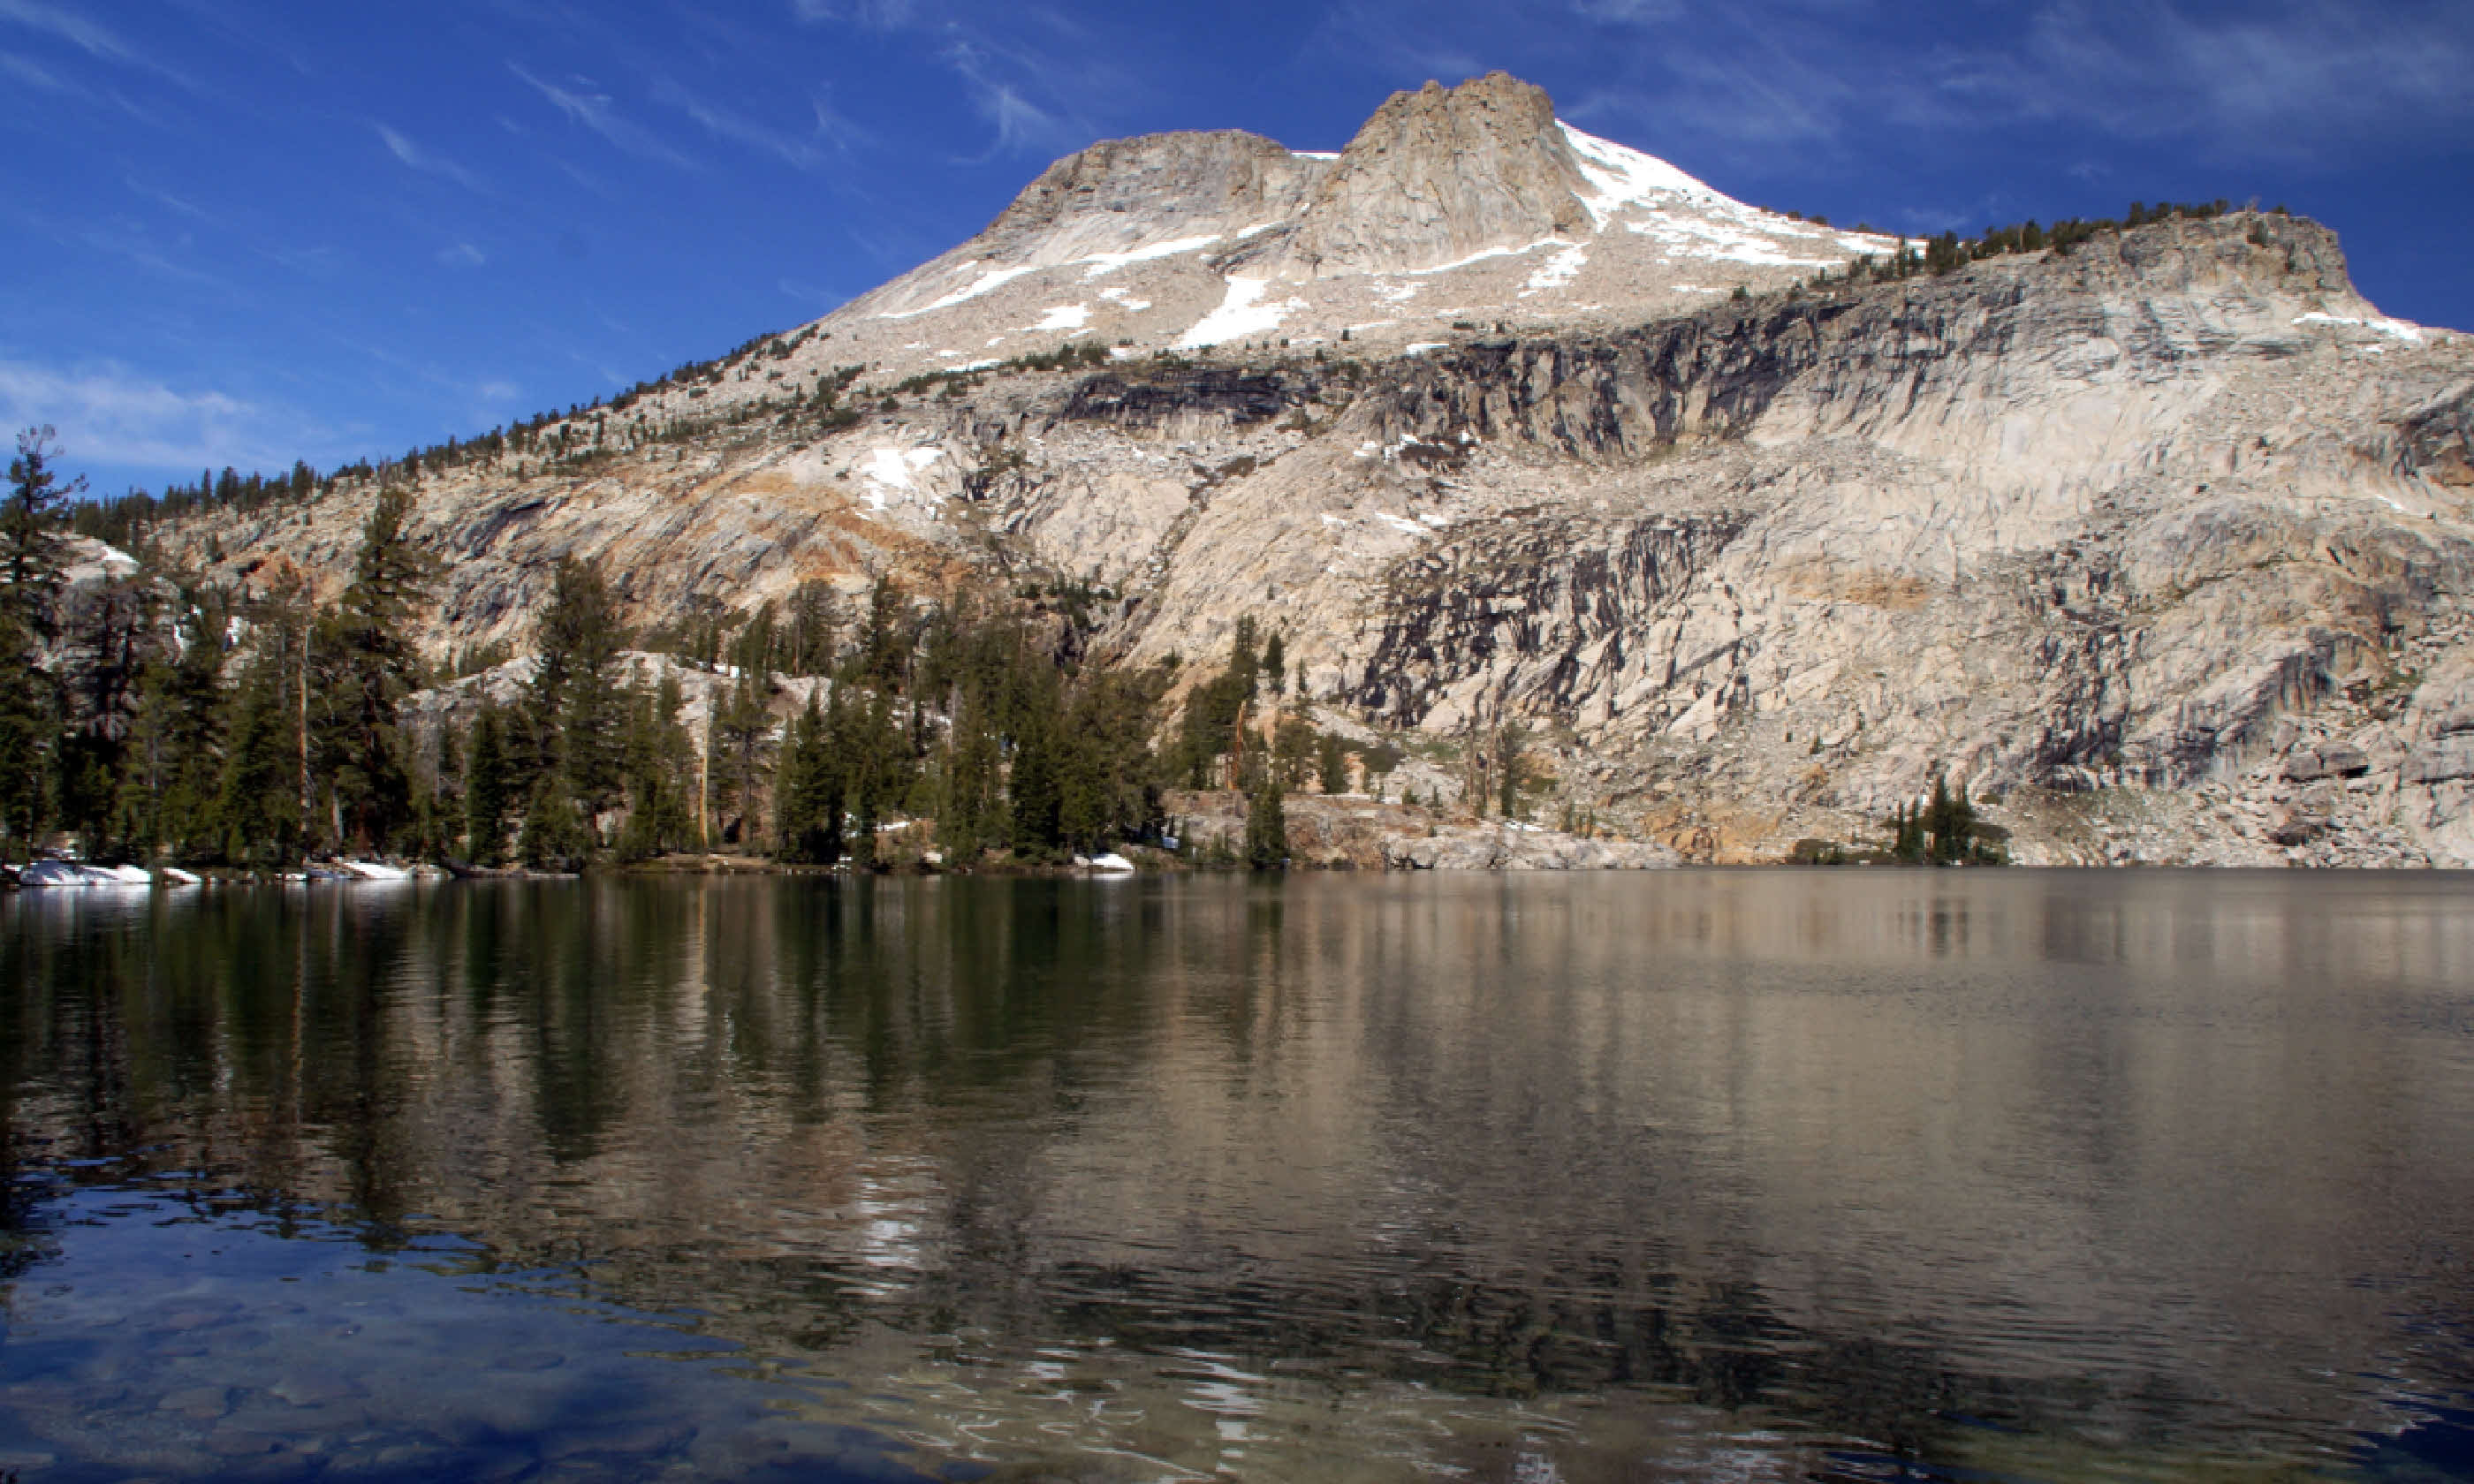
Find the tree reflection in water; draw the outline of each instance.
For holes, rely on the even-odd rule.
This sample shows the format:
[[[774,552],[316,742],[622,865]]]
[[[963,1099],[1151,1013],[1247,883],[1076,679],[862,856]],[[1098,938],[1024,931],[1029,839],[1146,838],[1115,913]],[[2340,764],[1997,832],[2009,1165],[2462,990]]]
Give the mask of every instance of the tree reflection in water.
[[[1569,1479],[1743,1470],[1865,1475],[1910,1461],[2047,1478],[2407,1457],[2465,1397],[2463,1352],[2418,1343],[2397,1315],[2469,1313],[2448,1249],[2474,1205],[2474,916],[2457,880],[1877,872],[1551,878],[627,881],[18,898],[0,909],[0,1100],[13,1170],[5,1275],[24,1297],[85,1238],[48,1214],[79,1187],[170,1189],[250,1212],[254,1232],[343,1231],[379,1254],[453,1233],[453,1273],[665,1317],[734,1348],[747,1386],[792,1386],[804,1416],[913,1435],[936,1457],[1147,1459],[1282,1477],[1552,1466]]]

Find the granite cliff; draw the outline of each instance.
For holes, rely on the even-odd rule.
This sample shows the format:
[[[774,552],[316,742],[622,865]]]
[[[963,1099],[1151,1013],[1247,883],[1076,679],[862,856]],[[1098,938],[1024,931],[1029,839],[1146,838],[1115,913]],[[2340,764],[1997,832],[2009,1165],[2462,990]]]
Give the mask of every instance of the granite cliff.
[[[1249,133],[1174,134],[1100,145],[1052,166],[978,239],[818,321],[541,432],[532,444],[424,480],[415,524],[448,564],[434,642],[517,641],[559,555],[603,559],[640,618],[782,597],[802,581],[1087,585],[1104,594],[1096,648],[1124,660],[1217,655],[1241,613],[1282,630],[1325,725],[1406,742],[1412,786],[1449,795],[1454,739],[1515,719],[1534,729],[1564,802],[1695,857],[1773,858],[1802,837],[1858,839],[1939,771],[1970,779],[2025,860],[2474,864],[2474,339],[2385,319],[2353,290],[2335,236],[2308,220],[2250,212],[2158,223],[1888,282],[1844,270],[1900,244],[1744,206],[1661,163],[1559,124],[1543,93],[1502,76],[1394,97],[1338,157],[1297,154]],[[245,582],[289,564],[336,582],[369,496],[349,485],[309,504],[171,532],[174,548]]]

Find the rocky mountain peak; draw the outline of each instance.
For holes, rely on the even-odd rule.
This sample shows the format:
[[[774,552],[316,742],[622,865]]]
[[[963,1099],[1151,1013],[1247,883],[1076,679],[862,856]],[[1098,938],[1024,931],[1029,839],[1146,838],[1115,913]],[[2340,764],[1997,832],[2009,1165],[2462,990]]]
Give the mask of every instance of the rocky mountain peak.
[[[1136,251],[1162,242],[1239,234],[1251,225],[1284,221],[1300,210],[1314,182],[1330,167],[1323,157],[1298,155],[1261,135],[1235,130],[1159,133],[1099,143],[1051,164],[990,226],[980,243],[985,254],[1045,264],[1073,261],[1096,254]]]
[[[1543,89],[1498,71],[1449,89],[1430,81],[1420,91],[1395,93],[1373,113],[1317,188],[1305,213],[1288,239],[1280,266],[1294,275],[1310,276],[1336,272],[1395,272],[1429,269],[1484,251],[1586,231],[1591,220],[1582,199],[1589,184]]]
[[[780,368],[786,375],[861,362],[890,378],[980,369],[1085,342],[1124,354],[1249,346],[1435,347],[1458,324],[1504,324],[1509,331],[1615,325],[1648,315],[1682,313],[1740,287],[1754,293],[1898,251],[1897,240],[1774,213],[1731,199],[1663,160],[1560,123],[1546,91],[1498,71],[1449,88],[1436,84],[1385,100],[1341,154],[1303,153],[1242,131],[1153,134],[1098,144],[1053,163],[979,236],[817,322],[810,363]]]

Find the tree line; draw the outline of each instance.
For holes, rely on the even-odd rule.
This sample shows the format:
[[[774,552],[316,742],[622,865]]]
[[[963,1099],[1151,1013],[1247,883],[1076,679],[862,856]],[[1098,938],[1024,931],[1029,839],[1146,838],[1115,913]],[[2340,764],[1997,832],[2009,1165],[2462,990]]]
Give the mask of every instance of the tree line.
[[[897,835],[961,867],[996,854],[1037,863],[1161,834],[1163,790],[1182,784],[1245,788],[1277,831],[1279,796],[1303,787],[1344,792],[1351,779],[1349,745],[1307,722],[1281,638],[1243,620],[1225,668],[1193,681],[1182,724],[1155,746],[1180,664],[1117,669],[1083,659],[1086,596],[1071,586],[915,601],[888,580],[848,602],[818,582],[741,614],[703,602],[662,627],[634,631],[605,572],[580,558],[557,563],[520,663],[495,645],[430,663],[416,641],[437,572],[409,534],[413,495],[400,484],[378,491],[343,588],[323,602],[300,573],[279,570],[252,591],[144,570],[67,581],[77,483],[61,481],[49,429],[20,436],[0,525],[0,849],[22,859],[65,836],[87,860],[269,869],[332,853],[557,868],[721,848],[807,863],[885,864]],[[1377,774],[1398,754],[1372,748],[1364,764]]]

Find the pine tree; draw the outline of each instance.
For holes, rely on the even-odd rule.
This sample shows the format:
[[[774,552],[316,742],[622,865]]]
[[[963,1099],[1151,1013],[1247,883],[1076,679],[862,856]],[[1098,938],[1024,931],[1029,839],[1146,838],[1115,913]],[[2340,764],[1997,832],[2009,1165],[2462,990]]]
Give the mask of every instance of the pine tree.
[[[157,596],[153,584],[109,577],[64,594],[60,637],[53,656],[53,681],[61,704],[61,733],[56,741],[55,798],[59,825],[78,833],[83,851],[91,861],[140,859],[151,843],[147,802],[123,787],[132,737],[137,727],[142,682],[161,644]]]
[[[185,587],[177,599],[179,642],[155,653],[140,685],[141,699],[122,787],[145,813],[139,836],[144,845],[168,850],[175,860],[209,860],[223,845],[217,806],[224,750],[225,700],[221,689],[232,610],[228,594],[206,589]]]
[[[777,848],[784,858],[810,864],[832,864],[843,853],[844,781],[839,761],[834,754],[829,725],[813,688],[806,706],[790,726],[777,783]]]
[[[1284,793],[1275,772],[1267,772],[1264,781],[1249,795],[1247,824],[1246,856],[1249,866],[1255,871],[1284,870],[1288,854],[1284,809]]]
[[[1345,740],[1339,734],[1326,732],[1319,740],[1318,769],[1321,791],[1328,797],[1347,793],[1348,776]]]
[[[1975,840],[1976,817],[1974,806],[1967,799],[1964,783],[1953,793],[1943,776],[1936,772],[1930,802],[1920,826],[1930,842],[1926,855],[1937,864],[1955,864],[1974,859],[1977,853]]]
[[[1013,741],[1008,785],[1012,848],[1017,855],[1033,859],[1054,858],[1064,842],[1063,802],[1066,743],[1058,680],[1052,667],[1025,665],[1018,669],[1013,689],[1009,729]]]
[[[38,667],[36,638],[9,605],[0,605],[0,835],[5,835],[10,853],[20,859],[30,859],[49,821],[51,758],[57,739],[57,697],[46,673]]]
[[[537,624],[538,664],[524,708],[537,797],[544,782],[567,800],[564,811],[536,802],[527,809],[528,825],[554,831],[570,815],[582,827],[618,800],[622,779],[625,711],[618,669],[627,634],[619,619],[617,601],[597,565],[570,556],[554,571],[550,598]]]
[[[888,695],[902,688],[910,657],[910,646],[902,625],[908,603],[900,587],[889,578],[881,576],[871,591],[864,632],[861,646],[861,682]]]
[[[1526,731],[1518,723],[1506,723],[1498,730],[1495,740],[1495,779],[1498,796],[1498,814],[1503,820],[1512,821],[1521,818],[1520,785],[1523,779]]]
[[[880,864],[880,826],[908,791],[907,744],[896,723],[892,699],[880,692],[854,703],[843,710],[849,739],[835,749],[844,758],[846,809],[850,817],[849,853],[855,864],[868,870]]]
[[[295,860],[303,849],[303,822],[298,790],[299,726],[290,684],[290,634],[281,624],[264,624],[256,630],[251,654],[231,693],[225,729],[228,738],[216,816],[222,827],[221,858],[235,865],[272,866]]]
[[[1261,669],[1267,674],[1270,687],[1275,696],[1284,696],[1287,690],[1286,653],[1283,634],[1274,632],[1263,648],[1260,661]]]
[[[1284,789],[1302,789],[1317,747],[1317,734],[1311,723],[1301,716],[1292,713],[1283,713],[1273,729],[1271,763]]]
[[[772,769],[774,722],[770,710],[772,682],[769,675],[743,669],[725,696],[716,703],[709,729],[710,766],[716,806],[738,813],[737,824],[723,828],[724,839],[734,838],[743,849],[758,850],[764,830],[763,823],[764,793]]]
[[[635,687],[628,699],[628,723],[624,748],[627,819],[619,843],[619,856],[626,861],[643,860],[702,844],[689,783],[694,762],[692,741],[680,718],[685,700],[676,675],[666,670],[654,687]]]
[[[973,685],[961,688],[940,771],[937,826],[938,841],[950,862],[966,865],[984,850],[1002,848],[1007,842],[1009,819],[1003,801],[1003,746],[998,728],[995,685]]]
[[[409,752],[400,725],[400,703],[422,682],[422,668],[409,633],[416,608],[425,595],[431,565],[411,543],[404,529],[411,504],[408,492],[396,489],[381,491],[365,525],[352,579],[334,610],[321,617],[311,642],[319,676],[313,749],[329,793],[337,847],[384,850],[411,821],[413,786]]]
[[[464,835],[470,858],[479,866],[496,866],[504,860],[509,811],[516,796],[516,765],[509,753],[505,727],[498,706],[486,701],[473,723],[467,754],[464,787]]]
[[[52,467],[59,452],[55,428],[45,425],[18,433],[15,455],[9,467],[9,489],[0,509],[0,607],[34,639],[47,639],[57,632],[55,605],[62,580],[64,542],[61,533],[65,506],[86,487],[83,475],[63,484]]]
[[[571,793],[560,786],[556,773],[543,775],[532,787],[517,842],[518,855],[526,866],[540,870],[570,870],[580,864],[594,846],[586,821]]]

